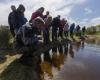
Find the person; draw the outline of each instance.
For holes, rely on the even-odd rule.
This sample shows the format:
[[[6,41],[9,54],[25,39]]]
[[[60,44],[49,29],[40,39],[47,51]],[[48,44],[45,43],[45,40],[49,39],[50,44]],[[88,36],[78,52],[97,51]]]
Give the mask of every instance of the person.
[[[82,34],[85,35],[86,28],[85,25],[82,29]]]
[[[40,7],[37,11],[36,9],[36,12],[33,12],[31,17],[30,22],[36,18],[39,17],[43,18],[44,16],[43,17],[44,7]]]
[[[49,15],[45,20],[45,29],[43,30],[43,34],[44,42],[43,40],[44,44],[48,44],[50,41],[50,33],[49,33],[51,25],[52,19],[51,15],[50,17]]]
[[[66,24],[64,26],[64,33],[65,37],[68,37],[69,29],[69,25],[66,19]]]
[[[21,27],[20,28],[17,34],[16,39],[15,45],[14,48],[16,52],[23,54],[21,58],[21,62],[24,64],[31,65],[32,64],[32,60],[29,60],[33,58],[31,57],[34,57],[34,53],[33,55],[34,51],[36,51],[41,43],[39,40],[40,39],[37,35],[38,30],[41,29],[41,31],[44,27],[42,26],[44,26],[44,22],[43,19],[39,18],[35,18],[37,19],[32,20],[32,23],[29,23],[29,22],[24,25]]]
[[[8,17],[8,23],[10,27],[10,31],[13,37],[15,37],[14,26],[15,28],[14,24],[15,26],[15,17],[16,9],[15,5],[11,5],[11,7],[12,13],[11,11]]]
[[[52,25],[52,41],[57,40],[57,36],[58,36],[57,32],[60,26],[60,15],[56,16],[58,17],[53,18]]]
[[[81,36],[80,26],[78,24],[76,27],[76,36]]]
[[[46,15],[43,16],[43,19],[46,19],[49,15],[49,10],[48,12],[47,10]]]
[[[14,31],[15,29],[15,33],[16,35],[20,27],[22,27],[22,25],[24,25],[27,21],[27,20],[24,15],[25,9],[24,5],[20,4],[16,11],[15,22],[15,26]]]
[[[58,36],[59,38],[60,36],[62,40],[63,38],[63,29],[66,22],[64,18],[60,21],[59,31]]]
[[[70,37],[73,38],[75,26],[75,23],[72,23],[70,27]]]

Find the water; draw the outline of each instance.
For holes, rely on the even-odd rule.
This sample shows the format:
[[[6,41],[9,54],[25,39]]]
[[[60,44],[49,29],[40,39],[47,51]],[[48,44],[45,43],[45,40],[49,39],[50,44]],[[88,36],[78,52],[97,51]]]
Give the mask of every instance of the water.
[[[30,80],[41,80],[42,77],[42,80],[99,80],[100,76],[100,46],[99,46],[94,43],[86,43],[79,41],[74,41],[70,44],[62,45],[57,46],[59,47],[55,47],[52,49],[47,51],[41,55],[41,60],[39,55],[39,57],[34,57],[34,60],[32,61],[30,61],[34,63],[34,65],[32,66],[28,66],[24,64],[24,65],[19,62],[19,59],[17,59],[11,62],[1,74],[0,80],[13,80],[11,79],[18,80],[23,80],[21,79]],[[14,76],[12,75],[13,73],[14,75]],[[9,71],[9,75],[8,73]]]
[[[43,74],[45,80],[99,80],[100,76],[100,47],[95,45],[86,44],[79,42],[75,43],[74,44],[72,47],[68,47],[66,51],[64,53],[64,49],[63,48],[58,50],[60,50],[60,53],[57,49],[57,53],[55,52],[54,51],[50,58],[47,59],[49,60],[44,60],[41,64],[43,70],[45,68],[44,72],[44,76]]]

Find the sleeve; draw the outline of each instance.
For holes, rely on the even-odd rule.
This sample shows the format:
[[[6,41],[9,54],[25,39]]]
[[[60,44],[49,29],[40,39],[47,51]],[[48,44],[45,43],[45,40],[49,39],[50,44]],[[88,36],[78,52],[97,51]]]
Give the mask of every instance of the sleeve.
[[[34,18],[35,20],[36,15],[36,11],[34,14],[33,12],[30,20],[31,22]]]

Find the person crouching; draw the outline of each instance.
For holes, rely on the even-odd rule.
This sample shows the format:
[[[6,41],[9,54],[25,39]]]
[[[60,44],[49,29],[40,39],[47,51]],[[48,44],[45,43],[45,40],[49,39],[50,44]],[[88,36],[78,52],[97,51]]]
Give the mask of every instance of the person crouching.
[[[29,23],[29,22],[22,26],[19,30],[16,36],[16,40],[15,43],[16,43],[14,47],[15,51],[19,53],[23,54],[20,59],[20,61],[24,64],[32,65],[33,61],[33,56],[34,58],[33,54],[34,56],[34,51],[35,51],[39,48],[37,48],[40,44],[42,42],[39,42],[39,39],[37,35],[38,31],[38,30],[43,29],[44,22],[43,19],[39,18],[35,18],[37,19],[32,20],[32,23]]]

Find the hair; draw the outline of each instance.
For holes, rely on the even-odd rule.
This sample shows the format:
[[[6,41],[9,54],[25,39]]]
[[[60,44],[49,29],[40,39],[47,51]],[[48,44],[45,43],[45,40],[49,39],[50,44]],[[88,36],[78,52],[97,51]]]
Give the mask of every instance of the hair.
[[[59,15],[57,15],[57,17],[62,17]]]
[[[18,8],[16,9],[19,11],[23,9],[25,12],[25,8],[24,5],[20,4]]]
[[[15,5],[11,5],[11,9],[13,10],[15,8],[16,9]]]
[[[49,22],[47,21],[51,22],[52,20],[52,16],[48,16],[45,21],[45,22]]]
[[[44,10],[44,7],[39,7],[41,8],[37,9],[37,11],[40,11],[41,9]]]
[[[45,12],[49,14],[49,11]]]
[[[11,9],[13,7],[15,7],[15,5],[11,5]]]

